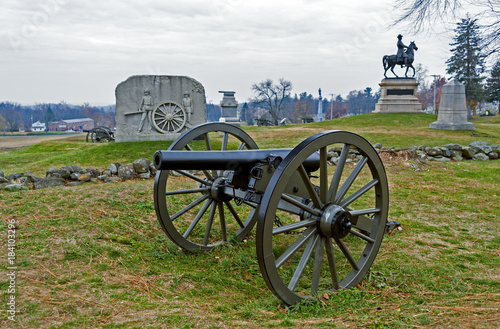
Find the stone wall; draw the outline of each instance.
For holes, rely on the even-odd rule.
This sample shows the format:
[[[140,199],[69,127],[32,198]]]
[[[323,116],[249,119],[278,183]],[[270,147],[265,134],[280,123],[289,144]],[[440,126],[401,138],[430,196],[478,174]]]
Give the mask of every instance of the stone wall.
[[[15,191],[19,190],[36,189],[58,186],[73,186],[90,182],[97,183],[101,182],[105,183],[123,181],[133,179],[148,179],[156,175],[156,169],[149,159],[142,158],[128,164],[112,163],[104,170],[93,168],[83,169],[75,165],[66,166],[59,168],[49,168],[46,172],[46,177],[42,178],[34,176],[30,171],[5,176],[3,171],[0,171],[0,190]],[[383,146],[379,143],[373,145],[383,159],[390,158],[392,154],[396,159],[427,161],[451,161],[474,160],[482,161],[497,160],[500,155],[500,146],[496,144],[492,145],[484,141],[476,141],[465,147],[458,144],[448,144],[441,147],[415,146],[405,149],[397,149]],[[333,164],[337,164],[342,149],[333,147],[328,150],[328,159]],[[355,149],[350,149],[347,162],[358,162],[362,157]]]

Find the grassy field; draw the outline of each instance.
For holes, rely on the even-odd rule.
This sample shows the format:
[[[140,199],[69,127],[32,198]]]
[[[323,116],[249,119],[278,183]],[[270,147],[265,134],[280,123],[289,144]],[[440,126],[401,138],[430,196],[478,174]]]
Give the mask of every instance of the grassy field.
[[[106,184],[102,183],[15,192],[0,192],[1,235],[0,240],[2,273],[8,273],[8,222],[16,222],[15,260],[17,268],[15,284],[16,323],[7,318],[10,278],[4,274],[0,281],[3,310],[0,314],[0,326],[19,328],[324,328],[496,328],[500,322],[500,201],[500,161],[432,162],[425,164],[389,159],[385,163],[390,189],[389,219],[401,222],[402,230],[386,236],[372,268],[360,286],[319,299],[305,302],[293,307],[286,307],[268,290],[260,273],[255,252],[255,231],[244,242],[230,244],[205,253],[193,254],[183,252],[165,236],[156,220],[153,202],[153,180],[139,180]],[[500,145],[500,117],[473,118],[476,128],[475,137],[468,131],[444,131],[427,129],[437,116],[421,114],[370,114],[331,121],[282,127],[245,127],[261,148],[293,147],[309,136],[320,131],[334,129],[356,132],[373,143],[379,142],[388,147],[404,148],[414,145],[441,146],[450,143],[468,144],[477,139]],[[29,170],[43,177],[47,168],[75,164],[80,166],[104,168],[115,162],[128,163],[140,157],[152,158],[154,151],[168,148],[168,143],[157,142],[90,144],[83,140],[57,141],[40,143],[17,151],[0,152],[0,168],[6,175]]]

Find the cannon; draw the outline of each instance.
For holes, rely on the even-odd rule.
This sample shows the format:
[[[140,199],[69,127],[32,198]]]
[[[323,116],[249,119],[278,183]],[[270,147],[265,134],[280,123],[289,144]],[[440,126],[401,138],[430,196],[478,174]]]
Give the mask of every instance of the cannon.
[[[354,287],[362,281],[376,257],[386,230],[389,199],[388,185],[384,167],[375,149],[361,136],[345,131],[324,131],[309,137],[292,149],[259,149],[253,139],[238,127],[223,123],[207,123],[192,128],[184,133],[166,150],[157,151],[154,156],[154,164],[157,169],[154,186],[154,204],[157,217],[162,229],[175,244],[190,252],[208,250],[225,243],[244,240],[256,224],[255,238],[257,259],[261,273],[269,289],[286,304],[291,305],[341,289]]]
[[[83,132],[87,132],[86,140],[87,142],[98,143],[105,143],[110,142],[115,140],[114,133],[110,128],[104,126],[100,126],[88,130],[84,128]]]

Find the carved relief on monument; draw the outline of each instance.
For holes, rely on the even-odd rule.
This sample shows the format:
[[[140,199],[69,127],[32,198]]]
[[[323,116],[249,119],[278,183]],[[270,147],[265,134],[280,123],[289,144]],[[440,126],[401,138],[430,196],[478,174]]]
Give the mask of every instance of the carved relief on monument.
[[[117,142],[151,140],[174,140],[184,131],[195,125],[206,122],[206,103],[203,85],[195,80],[187,77],[177,76],[133,76],[118,85],[116,89],[116,117],[117,129],[116,138]]]

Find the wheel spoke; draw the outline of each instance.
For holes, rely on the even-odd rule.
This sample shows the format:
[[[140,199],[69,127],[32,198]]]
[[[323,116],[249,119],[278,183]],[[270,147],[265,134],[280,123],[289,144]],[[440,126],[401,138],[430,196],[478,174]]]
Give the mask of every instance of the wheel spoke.
[[[204,136],[204,138],[207,150],[211,151],[212,149],[211,143],[210,140],[208,133],[205,133]]]
[[[223,204],[222,202],[218,202],[219,216],[220,220],[222,237],[222,241],[227,242],[227,237],[226,224],[224,212]]]
[[[311,295],[313,296],[317,296],[318,294],[318,289],[320,278],[322,261],[324,245],[324,238],[320,237],[318,242],[316,245],[316,247],[314,259],[314,263],[313,274],[311,284]]]
[[[242,229],[244,226],[244,225],[239,216],[235,210],[232,205],[229,201],[225,201],[225,203],[228,209],[231,213],[238,224]]]
[[[306,266],[308,261],[311,256],[313,250],[317,243],[319,238],[319,234],[315,234],[314,237],[310,239],[305,249],[297,267],[291,280],[288,286],[289,290],[294,291],[297,284]]]
[[[322,204],[326,204],[328,201],[328,171],[327,154],[327,150],[326,146],[320,149],[320,199]]]
[[[309,195],[311,198],[315,207],[319,209],[323,208],[323,204],[320,200],[315,188],[311,182],[309,176],[306,171],[304,166],[301,164],[298,169],[298,170],[303,181],[305,185]]]
[[[329,190],[328,195],[328,200],[333,201],[334,197],[335,198],[343,171],[346,160],[349,152],[350,146],[349,144],[344,144],[334,174]]]
[[[297,240],[293,242],[287,250],[282,254],[280,256],[275,262],[276,268],[278,268],[282,266],[284,262],[288,260],[295,252],[297,252],[302,245],[309,240],[311,236],[315,234],[317,231],[316,227],[311,226],[302,233]]]
[[[340,249],[347,259],[351,265],[354,270],[359,270],[359,268],[356,261],[355,261],[353,257],[349,251],[347,247],[341,239],[335,238],[334,238],[336,242]]]
[[[243,150],[243,149],[247,144],[244,142],[242,142],[239,146],[237,150]]]
[[[209,188],[197,188],[193,189],[180,190],[170,191],[166,191],[165,195],[167,196],[174,195],[187,194],[198,193],[202,193],[209,192]]]
[[[357,191],[352,194],[341,202],[338,204],[342,207],[346,207],[347,206],[363,195],[363,194],[367,192],[373,187],[378,184],[379,181],[376,179],[374,179],[368,183]]]
[[[187,206],[176,213],[174,215],[170,216],[170,219],[173,221],[179,217],[199,204],[208,198],[210,196],[207,194],[205,194],[200,197],[192,202]]]
[[[273,228],[273,235],[284,233],[301,228],[306,227],[312,226],[312,225],[316,224],[316,220],[303,220],[301,221],[289,224],[279,227]]]
[[[191,233],[194,228],[198,223],[201,218],[213,201],[209,199],[205,203],[197,214],[193,221],[192,221],[190,225],[183,235],[184,238],[187,238]]]
[[[350,233],[368,242],[373,243],[374,243],[374,240],[368,236],[367,236],[364,234],[355,230],[351,230]]]
[[[230,135],[226,132],[225,131],[223,138],[222,145],[221,149],[222,151],[227,150],[228,139],[228,135]]]
[[[198,182],[205,185],[211,185],[211,182],[209,181],[204,180],[190,173],[183,170],[174,170],[177,172]]]
[[[351,186],[354,181],[357,177],[366,163],[367,163],[368,158],[367,157],[363,157],[358,163],[354,169],[350,174],[336,195],[334,203],[339,203],[345,195]]]
[[[325,238],[326,242],[325,243],[325,248],[329,266],[330,274],[332,280],[333,288],[336,290],[340,289],[339,288],[339,283],[335,260],[332,243],[332,239],[330,238]]]
[[[365,216],[361,215],[357,215],[356,217],[354,214],[351,222],[353,226],[354,227],[362,231],[366,232],[370,234],[372,230],[373,222],[374,224],[373,220]]]
[[[282,193],[281,198],[284,200],[301,209],[304,211],[313,215],[318,216],[320,215],[320,211],[318,209],[312,208],[297,200],[292,197]]]
[[[216,208],[217,206],[215,202],[213,202],[211,206],[211,208],[208,219],[204,237],[203,241],[203,245],[206,246],[208,245],[208,241],[210,234],[210,233],[212,226],[213,221],[215,214]]]

